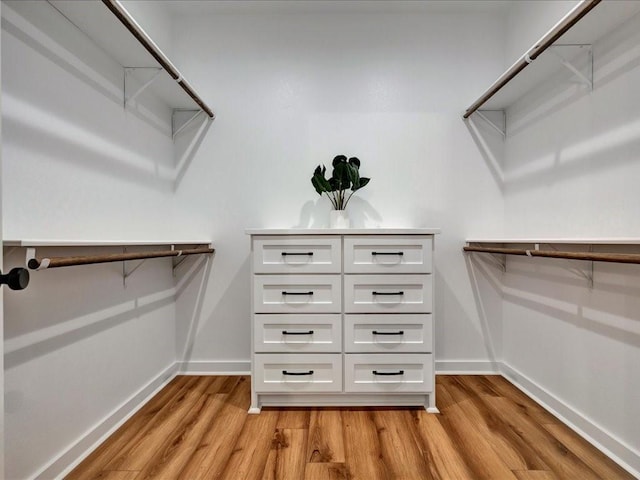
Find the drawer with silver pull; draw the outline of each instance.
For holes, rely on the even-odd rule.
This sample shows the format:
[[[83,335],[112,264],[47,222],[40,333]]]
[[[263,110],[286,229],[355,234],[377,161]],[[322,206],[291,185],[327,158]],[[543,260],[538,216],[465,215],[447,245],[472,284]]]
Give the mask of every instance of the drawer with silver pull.
[[[433,241],[431,236],[347,236],[344,240],[344,273],[432,273],[432,257]]]
[[[253,242],[253,271],[258,274],[271,273],[340,273],[342,260],[341,240],[339,236],[270,236],[266,237],[254,237]]]

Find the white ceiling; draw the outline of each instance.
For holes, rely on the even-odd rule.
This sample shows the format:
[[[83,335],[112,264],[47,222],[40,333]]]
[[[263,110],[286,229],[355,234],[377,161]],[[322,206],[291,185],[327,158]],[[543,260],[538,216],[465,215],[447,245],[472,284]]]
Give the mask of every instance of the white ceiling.
[[[160,3],[173,14],[239,13],[413,13],[417,12],[452,13],[469,12],[502,14],[507,11],[511,2],[507,0],[167,0]]]

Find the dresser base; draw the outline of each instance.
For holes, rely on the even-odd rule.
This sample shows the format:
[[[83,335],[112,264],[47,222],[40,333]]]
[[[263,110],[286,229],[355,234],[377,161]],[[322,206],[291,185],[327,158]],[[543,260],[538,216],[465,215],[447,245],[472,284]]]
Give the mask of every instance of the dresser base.
[[[440,413],[435,404],[435,394],[345,394],[341,393],[333,394],[293,394],[289,393],[283,394],[254,394],[252,396],[252,404],[248,411],[249,414],[259,414],[263,407],[421,407],[430,413]]]

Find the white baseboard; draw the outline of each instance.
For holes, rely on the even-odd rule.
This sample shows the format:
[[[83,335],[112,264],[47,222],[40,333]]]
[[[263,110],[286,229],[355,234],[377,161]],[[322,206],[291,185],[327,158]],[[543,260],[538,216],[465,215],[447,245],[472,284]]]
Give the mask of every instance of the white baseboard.
[[[635,477],[640,479],[640,452],[636,451],[577,411],[557,397],[515,369],[502,362],[501,367],[501,374],[509,381],[558,418],[569,427],[617,463]]]
[[[457,375],[488,374],[499,374],[501,362],[495,361],[463,360],[455,360],[451,361],[435,361],[436,374],[448,375],[459,374]]]
[[[175,362],[113,411],[86,433],[83,437],[38,472],[33,478],[42,479],[63,478],[107,438],[143,406],[159,391],[178,374]]]
[[[237,361],[198,361],[176,362],[179,374],[200,375],[251,375],[251,364],[250,360],[239,360]]]

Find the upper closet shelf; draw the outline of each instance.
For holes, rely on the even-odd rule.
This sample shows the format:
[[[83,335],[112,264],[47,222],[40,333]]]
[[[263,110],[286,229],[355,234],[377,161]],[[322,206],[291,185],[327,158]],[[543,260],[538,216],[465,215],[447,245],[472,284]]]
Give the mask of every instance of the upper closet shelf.
[[[163,100],[174,110],[183,110],[204,111],[209,118],[215,118],[214,113],[151,38],[133,18],[118,0],[48,0],[56,9],[124,67],[125,103],[132,100],[147,87]],[[135,77],[135,86],[131,80],[131,76]]]
[[[597,40],[615,29],[626,20],[640,11],[640,1],[612,0],[584,0],[579,3],[548,32],[528,50],[483,93],[475,102],[468,107],[463,115],[465,119],[478,110],[505,110],[528,92],[563,68],[570,69],[580,82],[592,85],[591,70],[590,66],[583,71],[573,65],[573,61],[585,51],[591,56],[591,45]]]

